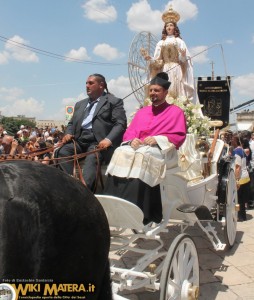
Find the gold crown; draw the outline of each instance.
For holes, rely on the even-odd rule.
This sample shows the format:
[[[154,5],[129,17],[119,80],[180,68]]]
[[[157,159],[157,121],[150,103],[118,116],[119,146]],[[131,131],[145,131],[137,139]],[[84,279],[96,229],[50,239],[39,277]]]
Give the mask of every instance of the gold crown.
[[[180,16],[179,13],[174,10],[173,10],[172,6],[170,6],[168,11],[164,12],[162,15],[162,19],[164,22],[165,23],[173,22],[176,23],[180,20]]]

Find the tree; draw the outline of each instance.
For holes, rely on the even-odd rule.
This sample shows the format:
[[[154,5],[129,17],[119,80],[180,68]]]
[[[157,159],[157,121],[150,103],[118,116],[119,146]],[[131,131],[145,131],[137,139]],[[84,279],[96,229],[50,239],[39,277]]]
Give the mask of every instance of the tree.
[[[32,127],[32,128],[36,126],[36,123],[28,120],[27,119],[19,118],[21,119],[16,119],[12,117],[3,117],[1,120],[1,121],[2,126],[3,124],[4,130],[6,130],[9,135],[14,135],[20,130],[20,126],[23,125],[26,127]]]

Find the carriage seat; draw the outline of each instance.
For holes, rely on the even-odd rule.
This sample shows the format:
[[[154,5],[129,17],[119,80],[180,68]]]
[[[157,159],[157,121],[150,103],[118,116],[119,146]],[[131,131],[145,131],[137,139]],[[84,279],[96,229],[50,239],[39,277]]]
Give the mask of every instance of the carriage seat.
[[[211,174],[218,173],[217,167],[217,163],[218,163],[222,154],[223,150],[225,146],[225,142],[220,139],[217,139],[217,140],[214,152],[213,157],[211,161]],[[209,142],[212,143],[212,139],[208,139]]]
[[[139,207],[132,203],[121,198],[109,195],[103,195],[95,194],[96,197],[102,205],[107,217],[109,224],[109,226],[114,227],[128,229],[142,230],[144,227],[143,221],[144,215],[142,211]]]
[[[195,145],[198,137],[192,134],[188,134],[184,143],[178,151],[178,163],[181,170],[175,174],[182,178],[186,181],[188,185],[191,185],[204,180],[203,171],[204,167],[204,163],[207,163],[207,159],[202,158],[199,152],[195,149]],[[210,175],[217,174],[217,162],[218,162],[224,147],[224,142],[218,138],[215,148],[210,167]],[[214,140],[209,138],[208,141],[211,145]]]
[[[178,165],[180,170],[175,174],[185,180],[187,182],[192,181],[201,180],[204,178],[202,174],[203,170],[203,163],[202,158],[200,154],[196,149],[195,146],[198,139],[198,136],[193,134],[186,134],[186,139],[182,146],[179,148],[178,153]]]

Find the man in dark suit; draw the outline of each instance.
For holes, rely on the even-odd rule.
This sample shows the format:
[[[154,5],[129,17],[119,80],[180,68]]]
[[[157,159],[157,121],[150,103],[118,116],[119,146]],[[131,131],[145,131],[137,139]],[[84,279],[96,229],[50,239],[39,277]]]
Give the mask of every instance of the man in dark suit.
[[[117,98],[108,92],[107,85],[105,77],[100,74],[94,74],[89,76],[86,82],[86,90],[89,98],[87,98],[76,103],[73,116],[69,123],[68,123],[63,141],[64,145],[58,151],[57,157],[66,157],[74,154],[74,144],[71,142],[74,138],[76,142],[76,149],[77,153],[87,152],[92,150],[96,147],[104,150],[98,153],[100,162],[104,161],[108,164],[115,148],[119,146],[122,140],[122,137],[127,125],[127,121],[122,99]],[[89,154],[85,159],[83,169],[83,176],[88,188],[93,189],[96,177],[97,160],[95,154]],[[73,161],[69,161],[62,159],[60,165],[62,169],[71,175],[73,174]]]

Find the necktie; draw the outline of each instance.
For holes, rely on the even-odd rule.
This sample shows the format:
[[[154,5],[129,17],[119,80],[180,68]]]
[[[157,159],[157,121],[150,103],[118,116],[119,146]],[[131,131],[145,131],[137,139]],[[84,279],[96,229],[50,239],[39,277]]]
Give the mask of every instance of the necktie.
[[[89,115],[91,111],[93,106],[95,106],[93,105],[99,101],[89,101],[87,107],[85,108],[83,120],[82,125],[82,127],[88,124],[91,120],[87,120],[87,118]]]

